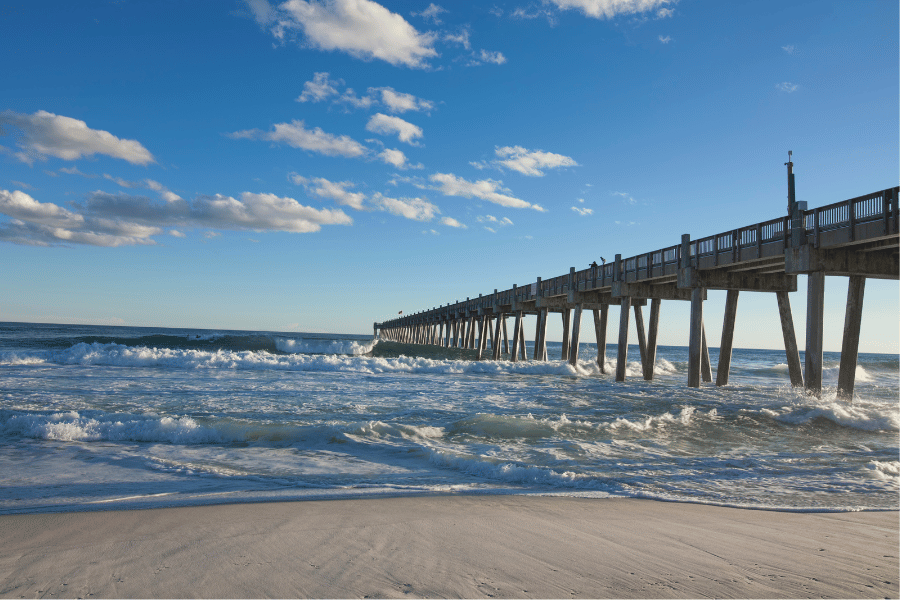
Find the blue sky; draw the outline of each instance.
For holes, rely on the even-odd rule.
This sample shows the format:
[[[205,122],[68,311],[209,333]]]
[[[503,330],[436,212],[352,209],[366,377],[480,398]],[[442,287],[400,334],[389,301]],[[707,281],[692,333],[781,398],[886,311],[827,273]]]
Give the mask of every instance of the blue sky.
[[[0,237],[5,257],[0,320],[355,333],[370,332],[372,322],[552,276],[617,253],[628,256],[678,243],[683,232],[697,238],[782,215],[786,206],[785,159],[793,150],[799,199],[818,206],[898,185],[898,7],[896,2],[629,0],[567,0],[430,3],[354,0],[268,2],[264,0],[6,2],[0,21],[0,51],[5,63],[0,108]],[[898,282],[868,280],[861,351],[898,352]],[[776,301],[766,294],[742,294],[735,344],[742,347],[780,348]],[[839,350],[847,279],[828,278],[825,349]],[[661,344],[687,343],[687,306],[669,301],[663,305]],[[706,319],[710,345],[717,347],[724,293],[710,292]],[[805,309],[805,277],[791,300],[802,344]],[[562,328],[551,322],[550,339],[558,339]]]

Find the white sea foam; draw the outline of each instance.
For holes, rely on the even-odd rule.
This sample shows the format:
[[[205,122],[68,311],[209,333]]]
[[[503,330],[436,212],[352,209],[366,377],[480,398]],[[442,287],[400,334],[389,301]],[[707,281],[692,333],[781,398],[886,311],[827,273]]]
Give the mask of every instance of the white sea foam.
[[[278,350],[289,353],[316,354],[327,354],[358,355],[370,353],[378,342],[376,338],[367,343],[362,343],[353,340],[315,339],[295,339],[275,337],[275,343]]]
[[[45,353],[36,353],[28,354],[26,353],[5,351],[0,353],[0,365],[8,365],[12,366],[19,365],[36,365],[45,363],[46,361]]]
[[[711,420],[718,418],[717,409],[714,408],[706,413],[697,410],[694,407],[688,406],[681,409],[677,414],[668,412],[657,416],[648,416],[641,420],[636,421],[623,418],[618,418],[613,422],[608,424],[607,427],[613,430],[624,427],[636,431],[646,431],[669,425],[690,425],[693,421],[699,417]]]
[[[31,438],[65,441],[122,441],[190,443],[222,442],[221,436],[213,429],[201,426],[190,417],[115,415],[83,416],[76,411],[47,414],[14,414],[6,418],[0,417],[0,432],[5,435],[14,434]]]
[[[869,431],[900,431],[900,409],[896,404],[837,401],[832,393],[829,398],[818,399],[812,396],[802,398],[796,403],[783,406],[774,405],[762,408],[760,412],[780,422],[794,424],[805,424],[817,419],[826,419],[840,426]]]

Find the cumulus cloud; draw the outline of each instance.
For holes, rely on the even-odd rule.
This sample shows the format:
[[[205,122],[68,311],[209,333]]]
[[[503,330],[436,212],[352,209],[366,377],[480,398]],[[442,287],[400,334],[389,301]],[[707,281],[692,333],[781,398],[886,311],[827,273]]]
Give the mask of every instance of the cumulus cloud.
[[[357,210],[365,210],[366,194],[359,192],[351,192],[348,188],[356,187],[351,181],[333,182],[324,178],[307,178],[295,173],[291,173],[288,178],[295,184],[304,186],[308,194],[319,197],[332,200],[341,205],[348,206]]]
[[[413,164],[409,163],[407,158],[403,152],[397,149],[386,149],[377,155],[382,161],[395,167],[402,170],[411,169],[420,169],[425,167],[421,163]]]
[[[276,39],[283,40],[289,33],[302,32],[308,45],[327,51],[340,51],[363,60],[379,59],[393,65],[414,68],[428,68],[427,60],[438,55],[433,46],[435,35],[427,33],[420,33],[401,16],[370,0],[331,0],[327,2],[298,0],[290,0],[275,8],[264,0],[247,0],[256,21],[271,32]]]
[[[377,192],[372,198],[373,205],[392,214],[404,217],[408,219],[425,222],[430,221],[440,212],[437,206],[422,198],[403,198],[399,199],[387,197]]]
[[[338,209],[317,209],[302,205],[292,198],[247,192],[242,193],[239,199],[219,194],[199,196],[192,201],[159,202],[146,197],[96,191],[89,194],[83,204],[74,205],[80,212],[74,212],[52,203],[41,203],[23,192],[0,190],[0,212],[14,219],[0,226],[0,239],[20,244],[39,245],[81,244],[112,247],[128,245],[149,245],[157,243],[151,238],[169,228],[168,235],[184,238],[181,228],[206,228],[217,230],[281,231],[299,233],[319,231],[324,224],[352,224],[352,219]]]
[[[582,216],[587,216],[592,214],[594,210],[587,208],[583,208],[572,206],[571,209],[572,210],[578,214]]]
[[[434,189],[448,196],[456,196],[468,198],[477,198],[511,208],[530,208],[543,212],[544,208],[506,194],[500,193],[510,191],[502,187],[502,182],[488,179],[471,182],[451,174],[437,173],[430,176],[430,180],[438,185]]]
[[[651,12],[656,11],[658,16],[660,10],[673,3],[673,0],[548,0],[562,10],[576,9],[580,11],[586,15],[595,18],[611,19],[617,16]]]
[[[375,92],[381,94],[381,102],[392,112],[397,113],[401,113],[409,111],[431,111],[434,107],[434,102],[418,98],[411,94],[396,91],[390,87],[383,87],[381,88],[369,88],[370,93]]]
[[[532,151],[520,146],[495,147],[496,160],[488,162],[476,162],[470,163],[476,167],[482,169],[492,166],[496,168],[507,168],[529,176],[543,176],[547,169],[578,166],[577,162],[572,158],[562,155],[538,150]]]
[[[366,130],[384,135],[388,135],[397,134],[399,140],[414,146],[418,145],[416,140],[423,137],[423,132],[421,128],[398,117],[389,116],[381,113],[377,113],[370,118],[366,126]]]
[[[440,222],[445,225],[450,227],[466,229],[467,227],[466,225],[451,217],[443,217]]]
[[[156,162],[152,154],[136,140],[121,139],[106,131],[90,129],[84,121],[47,112],[42,110],[30,115],[7,110],[0,113],[0,136],[3,132],[2,125],[7,125],[21,131],[21,138],[16,142],[21,151],[15,154],[18,159],[30,165],[36,160],[46,160],[48,155],[65,160],[76,160],[86,156],[100,154],[128,161],[133,164],[145,165]]]
[[[338,94],[337,86],[343,82],[330,80],[328,72],[318,72],[314,74],[313,80],[305,82],[303,91],[296,100],[299,102],[320,102]]]
[[[321,128],[306,129],[304,121],[300,120],[294,120],[290,123],[278,123],[273,125],[273,131],[266,132],[256,129],[238,131],[227,135],[234,139],[249,139],[269,141],[277,143],[285,143],[293,147],[319,153],[328,156],[358,157],[367,153],[368,149],[360,143],[345,135],[338,136],[324,132]]]

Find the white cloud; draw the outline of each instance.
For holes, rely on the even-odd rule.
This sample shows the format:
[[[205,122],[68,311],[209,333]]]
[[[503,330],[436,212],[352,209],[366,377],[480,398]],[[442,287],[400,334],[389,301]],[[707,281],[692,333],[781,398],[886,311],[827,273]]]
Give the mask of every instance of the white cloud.
[[[75,166],[68,168],[60,168],[58,172],[62,173],[74,175],[78,175],[87,178],[95,178],[99,175],[85,173],[81,171]]]
[[[104,178],[114,182],[123,187],[131,189],[135,188],[148,189],[158,192],[161,198],[169,202],[181,201],[181,197],[170,191],[160,183],[150,179],[146,179],[139,181],[129,181],[103,173]]]
[[[659,35],[658,38],[661,43],[666,44],[670,43],[672,40],[671,36],[665,36]]]
[[[503,182],[488,179],[471,182],[451,174],[437,173],[430,176],[430,180],[440,185],[433,188],[448,196],[456,196],[468,198],[478,198],[504,206],[514,208],[530,208],[543,212],[543,208],[512,196],[500,193],[502,191],[510,191],[501,187]]]
[[[572,206],[571,209],[572,210],[582,216],[592,215],[593,211],[594,210],[587,208],[583,208]]]
[[[418,145],[415,140],[423,137],[423,132],[421,128],[398,117],[389,116],[381,113],[377,113],[370,118],[366,126],[366,130],[384,135],[390,135],[396,133],[399,140],[414,145]]]
[[[466,229],[467,227],[466,225],[451,217],[443,217],[440,222],[445,225],[450,227]]]
[[[419,16],[427,21],[431,21],[433,24],[438,25],[442,22],[439,18],[439,15],[448,11],[442,7],[431,2],[428,7],[420,12],[411,12],[410,14],[414,16]]]
[[[798,89],[799,85],[789,82],[783,82],[776,85],[776,89],[777,89],[783,92],[789,93],[793,93]]]
[[[391,112],[398,113],[402,113],[408,111],[430,111],[435,107],[432,101],[425,100],[408,93],[396,92],[392,87],[384,87],[380,88],[370,88],[369,93],[380,93],[382,102]]]
[[[674,8],[660,8],[657,12],[656,18],[661,19],[665,18],[672,17],[674,13]]]
[[[370,96],[357,97],[353,89],[348,87],[339,98],[334,102],[347,104],[358,109],[368,109],[375,103],[375,99]]]
[[[468,50],[471,48],[469,39],[470,35],[468,29],[463,29],[457,34],[452,34],[448,33],[444,34],[443,40],[449,42],[457,44]]]
[[[65,160],[76,160],[85,156],[100,154],[128,161],[133,164],[145,165],[156,162],[152,154],[136,140],[121,139],[108,132],[89,128],[84,121],[51,113],[41,110],[31,115],[7,110],[0,113],[0,125],[6,124],[21,130],[23,134],[17,144],[23,150],[15,155],[21,161],[32,165],[35,160],[46,160],[48,155]]]
[[[363,60],[379,59],[396,66],[405,66],[413,68],[428,68],[427,60],[438,55],[433,47],[434,35],[429,33],[420,33],[401,16],[370,0],[331,0],[327,2],[296,0],[290,0],[273,9],[268,3],[261,0],[247,0],[255,18],[259,24],[269,29],[273,36],[280,40],[290,31],[302,31],[309,45],[320,49],[341,51]]]
[[[491,215],[486,215],[484,216],[478,216],[477,221],[481,223],[491,223],[500,226],[504,226],[513,225],[513,223],[510,219],[506,217],[498,218]]]
[[[320,128],[306,129],[303,120],[294,120],[290,123],[278,123],[273,125],[273,131],[267,132],[257,129],[238,131],[227,135],[234,139],[252,139],[286,143],[292,147],[320,153],[329,156],[357,157],[367,153],[368,149],[360,143],[345,135],[337,136],[325,132]]]
[[[498,159],[492,163],[496,166],[502,166],[529,176],[543,176],[546,169],[578,166],[577,162],[572,158],[562,155],[538,150],[532,151],[519,146],[496,147],[495,152]]]
[[[154,245],[153,236],[165,233],[175,237],[183,237],[182,228],[201,228],[215,230],[281,231],[299,233],[319,231],[324,224],[352,224],[352,219],[339,209],[317,209],[302,205],[292,198],[245,192],[237,199],[222,195],[200,196],[191,201],[159,202],[146,197],[97,191],[89,193],[83,205],[75,205],[80,212],[74,212],[51,203],[42,203],[22,192],[0,190],[0,212],[14,219],[0,225],[0,239],[14,243],[32,245],[84,244],[111,247],[130,245]]]
[[[612,192],[612,195],[620,196],[623,200],[625,202],[632,205],[636,205],[638,203],[637,200],[632,197],[629,193],[621,192]]]
[[[473,52],[467,66],[477,66],[486,63],[490,63],[500,65],[508,61],[500,51],[492,52],[482,49],[478,52]]]
[[[351,181],[333,182],[324,178],[315,178],[309,179],[295,173],[290,173],[289,178],[293,183],[304,186],[309,194],[322,198],[330,199],[341,205],[347,206],[359,210],[366,210],[364,203],[366,199],[366,194],[359,192],[352,192],[347,189],[356,186]]]
[[[794,45],[789,45],[785,46],[782,46],[782,48],[787,54],[792,55],[794,54],[796,49]]]
[[[593,18],[603,18],[610,19],[620,15],[625,15],[657,11],[672,3],[672,0],[548,0],[563,10],[576,9]]]
[[[377,155],[381,160],[387,164],[391,164],[396,168],[403,170],[410,169],[420,169],[425,167],[421,163],[413,164],[409,163],[404,153],[397,149],[386,149]]]
[[[432,220],[440,211],[437,206],[421,198],[406,198],[398,199],[387,197],[377,192],[372,198],[372,204],[392,214],[413,220],[426,222]]]
[[[341,81],[330,80],[328,72],[318,72],[314,74],[313,80],[305,82],[303,91],[296,100],[299,102],[320,102],[338,94],[337,85],[342,85]]]

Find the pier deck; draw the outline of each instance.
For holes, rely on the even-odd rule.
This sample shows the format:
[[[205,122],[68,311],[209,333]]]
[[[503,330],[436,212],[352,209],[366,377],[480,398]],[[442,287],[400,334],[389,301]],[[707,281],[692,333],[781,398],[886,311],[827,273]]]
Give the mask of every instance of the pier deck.
[[[852,399],[865,278],[898,279],[898,186],[809,210],[803,202],[793,202],[793,175],[789,168],[789,215],[693,240],[685,234],[678,244],[625,258],[618,253],[613,261],[526,284],[437,307],[374,325],[384,338],[403,342],[478,349],[478,359],[484,358],[488,338],[491,342],[492,358],[525,359],[523,315],[538,315],[533,359],[546,360],[546,325],[548,312],[563,314],[563,360],[577,361],[582,311],[593,310],[600,370],[604,372],[608,306],[621,305],[616,379],[624,380],[630,307],[634,307],[644,378],[652,380],[661,300],[691,301],[688,386],[695,387],[712,379],[702,315],[706,289],[728,290],[716,384],[727,384],[739,291],[770,292],[776,294],[791,381],[817,395],[821,394],[824,276],[850,277],[838,389],[839,396]],[[797,274],[808,275],[805,374],[801,370],[788,293],[797,291]],[[645,332],[642,307],[651,302],[649,326]],[[510,352],[506,317],[515,317]]]

